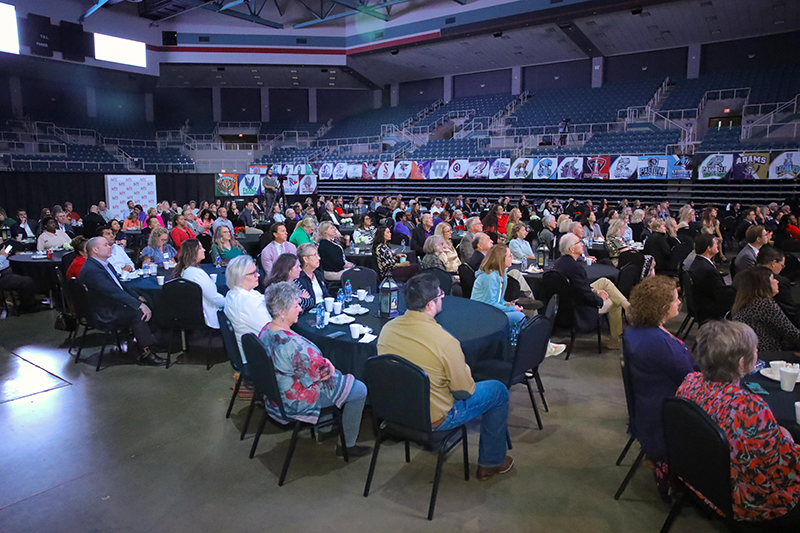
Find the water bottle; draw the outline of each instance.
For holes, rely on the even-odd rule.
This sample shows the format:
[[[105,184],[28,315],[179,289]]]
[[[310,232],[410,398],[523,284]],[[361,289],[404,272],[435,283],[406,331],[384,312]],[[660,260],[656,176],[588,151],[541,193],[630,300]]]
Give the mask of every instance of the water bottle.
[[[344,287],[344,294],[345,302],[349,304],[352,300],[352,286],[350,280],[346,280]]]
[[[214,260],[214,264],[215,268],[220,269],[221,267],[221,257],[218,255],[217,255]]]
[[[316,310],[316,325],[315,323],[317,329],[323,329],[325,326],[325,316],[326,310],[322,302],[317,305]]]
[[[344,293],[343,289],[340,288],[337,293],[336,301],[342,304],[343,306],[345,299]]]
[[[516,322],[511,328],[510,333],[510,343],[513,347],[517,345],[517,338],[519,333],[520,327],[520,322]]]
[[[356,253],[354,238],[351,238],[351,239],[349,243],[349,250],[351,254]]]
[[[528,264],[528,262],[527,257],[524,257],[521,262],[521,267],[520,267],[523,272],[527,270]]]

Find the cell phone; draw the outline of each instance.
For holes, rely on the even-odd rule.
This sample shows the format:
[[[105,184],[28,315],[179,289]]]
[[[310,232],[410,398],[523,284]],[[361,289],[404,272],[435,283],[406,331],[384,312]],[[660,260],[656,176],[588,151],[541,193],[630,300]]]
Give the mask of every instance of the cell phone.
[[[755,382],[746,382],[745,385],[752,393],[760,395],[767,395],[770,393],[765,389],[759,383]]]
[[[334,331],[334,332],[327,334],[326,337],[331,338],[336,338],[344,335],[346,333],[343,331]]]
[[[13,248],[13,246],[8,244],[4,250],[4,251],[6,254],[10,253]]]

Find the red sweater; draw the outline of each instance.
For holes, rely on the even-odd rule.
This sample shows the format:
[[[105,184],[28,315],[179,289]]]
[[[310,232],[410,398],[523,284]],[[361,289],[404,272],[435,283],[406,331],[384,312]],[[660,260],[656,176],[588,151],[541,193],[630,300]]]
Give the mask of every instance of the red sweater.
[[[190,239],[192,239],[196,237],[192,231],[187,227],[181,228],[176,226],[171,230],[170,235],[173,241],[174,246],[178,251],[183,241]]]

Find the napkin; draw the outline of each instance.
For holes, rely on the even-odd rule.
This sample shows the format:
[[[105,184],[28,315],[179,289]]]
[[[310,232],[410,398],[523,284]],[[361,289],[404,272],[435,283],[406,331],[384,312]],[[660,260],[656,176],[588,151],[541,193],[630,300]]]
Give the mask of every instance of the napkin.
[[[369,343],[376,339],[377,337],[378,336],[368,333],[363,335],[363,336],[359,341],[359,343]]]

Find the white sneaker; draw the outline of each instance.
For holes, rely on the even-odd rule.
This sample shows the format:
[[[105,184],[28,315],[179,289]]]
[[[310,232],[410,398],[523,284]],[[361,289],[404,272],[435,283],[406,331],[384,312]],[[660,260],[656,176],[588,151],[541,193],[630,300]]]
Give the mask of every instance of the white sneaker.
[[[558,344],[550,342],[549,341],[547,351],[545,357],[558,356],[566,350],[566,344]]]

